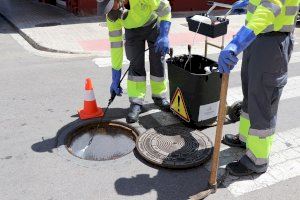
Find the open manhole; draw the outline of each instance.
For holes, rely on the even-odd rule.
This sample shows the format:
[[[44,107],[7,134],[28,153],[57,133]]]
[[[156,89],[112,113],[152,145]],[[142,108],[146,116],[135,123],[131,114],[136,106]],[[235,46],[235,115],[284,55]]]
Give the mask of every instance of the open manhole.
[[[66,145],[69,152],[73,155],[82,159],[89,160],[99,161],[112,160],[117,159],[126,155],[133,151],[135,147],[135,142],[138,135],[137,131],[133,128],[123,123],[119,122],[104,122],[100,124],[95,122],[95,123],[79,128],[72,133],[67,137]]]
[[[146,160],[151,163],[162,167],[171,168],[177,168],[179,169],[195,167],[200,165],[206,162],[210,158],[212,154],[213,146],[211,140],[204,134],[198,130],[193,129],[185,127],[178,125],[173,126],[159,127],[161,128],[151,129],[145,133],[140,136],[137,141],[137,149],[140,155]]]

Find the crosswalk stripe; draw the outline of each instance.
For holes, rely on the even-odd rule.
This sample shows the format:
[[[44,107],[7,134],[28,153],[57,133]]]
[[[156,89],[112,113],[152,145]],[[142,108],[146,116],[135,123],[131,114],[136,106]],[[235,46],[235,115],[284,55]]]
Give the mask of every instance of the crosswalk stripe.
[[[291,98],[300,97],[300,89],[299,91],[300,85],[300,76],[296,76],[288,79],[288,82],[283,91],[282,95],[281,100],[285,100]],[[228,93],[227,103],[230,105],[237,101],[241,101],[243,99],[242,88],[243,87],[239,86],[237,87],[229,88]]]
[[[266,173],[259,176],[252,176],[237,178],[239,177],[229,176],[224,180],[223,185],[236,197],[240,196],[253,191],[260,189],[265,188],[285,180],[299,176],[300,176],[300,140],[298,135],[298,138],[296,134],[300,132],[300,128],[296,128],[276,134],[276,137],[270,157],[270,161],[268,170]],[[229,148],[228,146],[222,145],[221,150],[219,174],[221,177],[224,173],[226,164],[238,160],[242,156],[244,152],[237,148]],[[207,163],[205,166],[208,171],[210,168],[210,163]]]
[[[111,66],[111,59],[109,58],[96,58],[92,60],[94,61],[92,62],[96,63],[94,64],[100,68],[106,68]],[[300,52],[293,52],[292,57],[291,55],[291,59],[289,63],[289,64],[293,64],[298,63],[300,62]],[[233,72],[240,72],[241,70],[241,58],[237,65],[232,71]],[[129,61],[124,58],[123,66],[124,65],[129,65]],[[180,53],[179,51],[178,53]],[[148,57],[147,55],[146,57]]]
[[[293,64],[298,63],[300,62],[300,52],[293,52],[292,57],[291,55],[291,59],[289,63],[289,64]],[[241,71],[241,59],[240,59],[237,65],[232,71],[233,72],[237,72]]]

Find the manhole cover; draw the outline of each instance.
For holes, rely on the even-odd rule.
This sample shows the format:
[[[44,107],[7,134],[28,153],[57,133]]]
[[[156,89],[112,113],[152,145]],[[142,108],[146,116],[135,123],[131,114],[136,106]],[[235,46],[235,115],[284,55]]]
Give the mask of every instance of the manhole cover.
[[[43,27],[56,26],[61,25],[61,23],[55,22],[47,22],[49,23],[44,23],[36,24],[35,27]]]
[[[119,158],[128,154],[135,148],[135,141],[138,134],[132,128],[120,123],[103,123],[99,124],[95,123],[81,128],[70,134],[67,140],[67,148],[70,153],[77,157],[87,160],[93,160],[98,161],[111,160]]]
[[[137,149],[141,156],[151,163],[164,167],[171,168],[188,168],[198,166],[202,164],[208,160],[211,156],[212,152],[212,143],[209,138],[200,131],[185,127],[179,126],[171,126],[163,127],[156,129],[151,129],[139,137],[137,141]]]

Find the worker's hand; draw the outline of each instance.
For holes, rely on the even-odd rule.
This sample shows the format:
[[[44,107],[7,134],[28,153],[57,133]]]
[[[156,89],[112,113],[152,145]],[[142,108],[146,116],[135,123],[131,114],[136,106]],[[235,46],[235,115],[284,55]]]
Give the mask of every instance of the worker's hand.
[[[121,70],[118,70],[112,69],[112,83],[110,87],[110,92],[113,97],[114,93],[118,96],[122,96],[121,95],[123,92],[122,88],[119,85],[121,77]]]
[[[240,0],[236,2],[232,5],[232,12],[233,12],[238,9],[243,9],[247,7],[249,3],[249,0]]]
[[[222,50],[219,57],[218,62],[218,69],[220,73],[230,73],[230,72],[235,66],[238,63],[238,59],[234,52],[234,51],[230,50],[232,49],[227,48],[227,49]]]
[[[167,21],[161,21],[159,26],[159,35],[155,44],[155,52],[158,53],[160,52],[164,57],[169,51],[169,39],[168,37],[171,24],[171,22]]]
[[[250,29],[244,26],[238,31],[238,32],[230,43],[226,46],[224,50],[222,50],[219,57],[218,64],[219,72],[222,73],[230,73],[230,69],[231,71],[235,66],[237,64],[238,60],[237,56],[247,48],[256,38],[256,36],[254,32]]]
[[[155,45],[155,52],[157,53],[161,53],[162,56],[165,56],[169,51],[169,41],[168,37],[158,37],[156,42]]]

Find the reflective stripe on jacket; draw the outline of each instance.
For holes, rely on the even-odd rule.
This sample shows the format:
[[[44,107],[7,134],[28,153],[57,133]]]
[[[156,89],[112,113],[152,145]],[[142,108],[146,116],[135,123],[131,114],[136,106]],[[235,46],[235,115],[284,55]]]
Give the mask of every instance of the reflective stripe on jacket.
[[[109,33],[109,40],[111,44],[111,57],[112,67],[117,70],[122,69],[123,57],[123,45],[122,28],[128,29],[132,29],[141,27],[145,26],[149,24],[158,18],[159,21],[171,21],[171,8],[168,0],[129,0],[130,8],[127,16],[125,20],[119,19],[115,21],[111,21],[107,16],[107,22]]]
[[[261,33],[265,33],[274,31],[285,32],[293,32],[295,28],[295,22],[299,7],[300,0],[250,0],[249,4],[247,8],[246,26],[253,31],[257,35]]]

